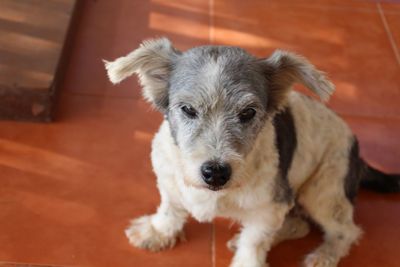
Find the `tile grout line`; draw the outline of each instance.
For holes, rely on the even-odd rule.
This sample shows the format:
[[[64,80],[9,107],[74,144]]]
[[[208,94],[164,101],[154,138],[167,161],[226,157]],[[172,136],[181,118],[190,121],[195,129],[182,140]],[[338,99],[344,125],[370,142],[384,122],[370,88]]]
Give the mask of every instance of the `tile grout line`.
[[[212,222],[211,237],[211,259],[212,267],[215,267],[216,265],[216,254],[215,237],[215,222]]]
[[[383,24],[388,37],[394,53],[398,64],[400,65],[400,54],[392,34],[390,28],[388,24],[382,8],[380,2],[378,2],[376,3],[379,14]]]
[[[209,41],[212,45],[214,42],[214,0],[209,0]]]

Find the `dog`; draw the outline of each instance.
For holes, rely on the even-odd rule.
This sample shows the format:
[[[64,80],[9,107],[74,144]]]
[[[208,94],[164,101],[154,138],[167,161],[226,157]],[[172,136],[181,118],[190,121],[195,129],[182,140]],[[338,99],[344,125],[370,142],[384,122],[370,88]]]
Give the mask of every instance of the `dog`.
[[[241,224],[241,232],[228,242],[228,247],[235,251],[230,267],[256,267],[267,266],[266,257],[272,246],[283,240],[302,237],[308,233],[310,220],[320,226],[324,234],[324,242],[315,250],[305,257],[304,267],[334,267],[349,251],[351,246],[360,238],[362,231],[353,221],[354,201],[360,185],[380,192],[400,192],[400,176],[387,174],[370,167],[359,155],[359,146],[356,138],[346,123],[320,101],[292,90],[293,83],[301,83],[325,102],[334,91],[334,86],[325,75],[304,58],[291,52],[277,50],[268,58],[256,58],[240,48],[227,46],[201,46],[182,52],[175,48],[166,37],[145,41],[133,52],[112,62],[104,61],[110,81],[115,85],[136,72],[143,88],[143,95],[155,108],[164,114],[164,120],[153,140],[151,157],[161,201],[156,213],[133,220],[126,233],[131,244],[140,248],[156,251],[172,247],[182,236],[182,230],[189,215],[201,222],[210,222],[216,217],[227,217]]]

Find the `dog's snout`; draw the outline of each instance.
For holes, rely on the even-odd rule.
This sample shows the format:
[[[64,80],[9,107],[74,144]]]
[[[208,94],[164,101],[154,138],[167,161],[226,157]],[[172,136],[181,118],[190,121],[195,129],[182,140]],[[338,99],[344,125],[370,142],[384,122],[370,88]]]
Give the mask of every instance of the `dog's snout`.
[[[207,184],[214,187],[218,187],[222,186],[227,183],[227,182],[230,178],[231,174],[231,168],[229,164],[216,162],[214,161],[209,161],[204,163],[201,167],[201,171],[203,179]]]

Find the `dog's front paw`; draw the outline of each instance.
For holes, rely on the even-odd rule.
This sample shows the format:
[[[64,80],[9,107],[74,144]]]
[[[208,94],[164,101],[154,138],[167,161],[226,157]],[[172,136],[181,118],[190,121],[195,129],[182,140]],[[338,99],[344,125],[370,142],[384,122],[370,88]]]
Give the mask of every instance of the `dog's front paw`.
[[[168,248],[172,248],[176,243],[177,238],[184,240],[183,232],[178,233],[172,236],[167,236],[160,232],[155,229],[151,222],[151,216],[143,216],[132,221],[130,226],[126,229],[125,233],[129,240],[129,241],[133,246],[144,249],[147,249],[154,252],[162,250]]]
[[[230,267],[269,267],[269,264],[265,262],[265,259],[261,260],[261,258],[253,257],[247,257],[249,256],[243,257],[244,255],[238,257],[237,253],[230,264]]]
[[[303,266],[306,267],[335,267],[337,266],[337,262],[331,257],[325,253],[319,251],[315,251],[307,256],[305,259]]]

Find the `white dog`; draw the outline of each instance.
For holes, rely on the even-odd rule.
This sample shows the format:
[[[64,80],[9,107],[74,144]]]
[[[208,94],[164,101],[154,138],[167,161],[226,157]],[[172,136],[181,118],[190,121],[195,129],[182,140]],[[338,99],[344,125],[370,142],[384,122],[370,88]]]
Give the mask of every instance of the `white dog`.
[[[323,244],[305,258],[304,265],[308,267],[334,267],[360,236],[362,230],[353,223],[353,202],[360,184],[379,191],[399,192],[400,187],[399,176],[385,174],[367,165],[359,156],[358,143],[348,126],[333,112],[319,102],[291,90],[293,83],[300,82],[326,101],[334,90],[333,84],[319,71],[305,59],[289,52],[277,51],[267,59],[257,59],[238,47],[214,46],[197,47],[181,53],[174,48],[169,40],[164,38],[145,42],[133,52],[112,62],[105,62],[110,80],[116,84],[134,73],[138,74],[143,90],[144,97],[166,116],[153,141],[151,157],[161,197],[161,203],[156,213],[136,219],[125,232],[133,245],[155,251],[174,246],[181,233],[187,217],[191,215],[201,222],[210,221],[219,216],[231,218],[242,225],[241,233],[235,236],[227,245],[236,252],[231,267],[260,267],[266,265],[266,256],[272,245],[282,240],[304,236],[308,231],[308,223],[303,219],[304,215],[320,225],[325,234]]]

